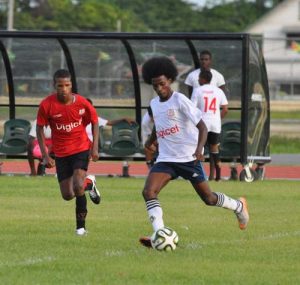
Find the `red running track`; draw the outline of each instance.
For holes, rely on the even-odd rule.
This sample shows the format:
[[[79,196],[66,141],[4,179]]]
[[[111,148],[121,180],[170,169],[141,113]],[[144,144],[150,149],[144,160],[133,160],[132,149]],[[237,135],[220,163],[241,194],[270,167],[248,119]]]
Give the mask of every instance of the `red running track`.
[[[265,179],[300,179],[300,165],[290,165],[292,166],[284,165],[279,165],[265,164]],[[105,176],[109,175],[114,176],[121,176],[123,172],[122,173],[123,163],[120,161],[112,162],[104,161],[100,161],[95,163],[91,161],[89,168],[89,173],[97,175]],[[28,164],[26,160],[4,160],[1,169],[1,174],[16,174],[29,175],[30,171]],[[145,177],[148,172],[148,168],[144,162],[129,162],[129,176],[138,176]],[[230,175],[230,169],[229,164],[224,163],[222,166],[222,177],[227,179]],[[46,174],[55,174],[55,169],[46,169]],[[209,173],[208,167],[208,163],[204,163],[204,167],[207,174]],[[240,172],[243,166],[239,165],[238,168],[238,172]]]

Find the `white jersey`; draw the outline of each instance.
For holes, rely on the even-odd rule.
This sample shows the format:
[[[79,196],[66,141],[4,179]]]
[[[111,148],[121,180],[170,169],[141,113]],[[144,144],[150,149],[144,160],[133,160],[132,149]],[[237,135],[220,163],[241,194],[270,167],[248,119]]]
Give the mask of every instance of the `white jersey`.
[[[228,102],[225,93],[219,88],[210,84],[206,84],[194,89],[193,88],[193,92],[191,96],[191,100],[196,106],[198,108],[203,112],[203,119],[206,125],[209,132],[221,133],[221,121],[220,106],[224,105],[228,105]]]
[[[29,136],[34,137],[32,138],[36,138],[37,137],[36,132],[36,130],[37,120],[34,120],[31,125],[31,130],[30,128]],[[45,139],[51,139],[51,129],[49,125],[48,126],[44,126],[44,131]]]
[[[86,132],[91,142],[92,141],[93,141],[92,125],[91,123],[87,125],[86,128]],[[98,117],[98,121],[99,127],[103,127],[107,125],[108,120],[104,119],[100,117]]]
[[[200,87],[199,82],[199,75],[201,70],[200,69],[196,69],[188,74],[187,78],[186,78],[184,83],[194,88],[199,87]],[[210,71],[212,74],[212,78],[210,84],[219,87],[225,85],[225,80],[223,75],[219,72],[214,69],[210,69]]]
[[[146,141],[151,134],[153,129],[154,124],[152,119],[149,114],[147,110],[142,119],[141,127],[142,137],[142,141],[144,145]]]
[[[160,98],[158,96],[151,100],[150,105],[153,112],[154,123],[156,128],[156,134],[159,146],[159,155],[156,162],[187,162],[195,160],[194,155],[198,142],[198,136],[199,132],[196,126],[202,118],[202,112],[197,108],[194,105],[185,95],[174,91],[172,95],[166,102],[160,102]]]

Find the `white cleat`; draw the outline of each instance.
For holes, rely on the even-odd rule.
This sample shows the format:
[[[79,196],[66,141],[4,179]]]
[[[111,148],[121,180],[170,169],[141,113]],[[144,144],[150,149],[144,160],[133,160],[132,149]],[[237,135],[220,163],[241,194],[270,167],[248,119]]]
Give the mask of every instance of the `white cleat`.
[[[94,175],[89,175],[85,178],[87,181],[87,185],[85,189],[85,190],[89,191],[89,196],[93,203],[98,204],[100,203],[101,199],[100,192],[98,190],[96,186],[96,179]]]
[[[247,202],[245,198],[243,197],[242,197],[238,200],[243,204],[242,211],[240,213],[236,213],[237,218],[239,223],[239,227],[241,230],[245,230],[249,221],[249,216]]]
[[[87,235],[87,230],[84,228],[78,228],[80,229],[76,229],[75,233],[77,233],[75,234],[79,236],[83,236]]]

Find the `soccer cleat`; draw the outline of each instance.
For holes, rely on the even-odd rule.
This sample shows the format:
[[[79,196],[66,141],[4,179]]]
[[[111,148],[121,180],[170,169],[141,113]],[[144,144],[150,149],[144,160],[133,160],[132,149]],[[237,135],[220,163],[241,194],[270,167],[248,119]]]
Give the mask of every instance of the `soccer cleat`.
[[[141,237],[139,240],[140,243],[144,246],[148,248],[152,248],[151,240],[149,236],[148,238],[147,236],[145,237]]]
[[[75,234],[79,236],[83,236],[87,235],[87,230],[84,228],[78,228],[80,229],[76,229],[75,233],[77,233]]]
[[[237,218],[239,223],[239,227],[241,230],[245,230],[249,221],[249,216],[247,202],[245,198],[243,197],[239,198],[239,200],[242,204],[243,205],[242,210],[240,213],[236,213]]]
[[[96,185],[96,179],[94,175],[88,175],[86,178],[86,186],[85,190],[90,192],[89,193],[90,199],[91,199],[93,203],[98,204],[100,203],[101,199],[100,193],[97,188]]]

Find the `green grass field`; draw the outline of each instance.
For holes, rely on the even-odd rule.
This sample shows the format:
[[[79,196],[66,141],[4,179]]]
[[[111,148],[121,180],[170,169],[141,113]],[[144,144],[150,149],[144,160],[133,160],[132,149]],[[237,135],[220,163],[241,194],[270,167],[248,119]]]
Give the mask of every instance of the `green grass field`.
[[[88,235],[84,237],[75,236],[74,201],[66,202],[61,199],[56,178],[48,177],[0,176],[0,230],[0,284],[7,284],[139,284],[244,284],[300,284],[300,212],[299,201],[300,181],[260,181],[252,183],[231,182],[211,183],[212,190],[223,192],[233,197],[244,195],[248,198],[251,218],[247,231],[240,231],[234,214],[228,210],[205,206],[194,192],[188,182],[181,180],[173,181],[161,192],[160,201],[164,211],[165,224],[176,230],[180,239],[179,246],[176,251],[169,253],[150,250],[139,245],[138,238],[142,235],[152,233],[141,194],[144,179],[134,178],[106,178],[98,177],[103,199],[101,205],[95,205],[88,201],[89,212],[87,221]]]

